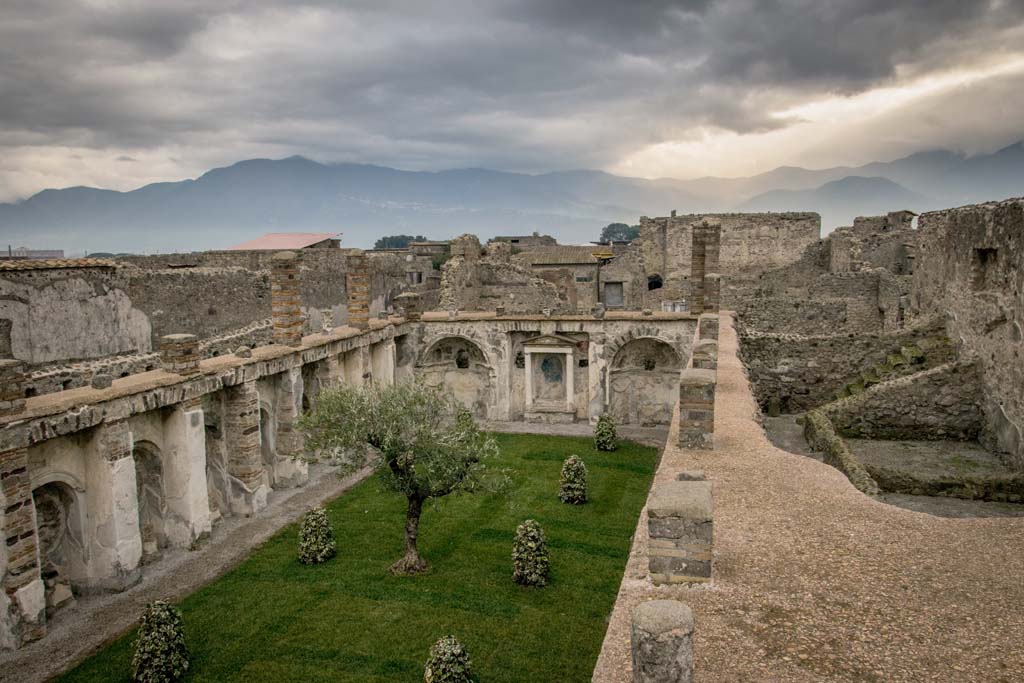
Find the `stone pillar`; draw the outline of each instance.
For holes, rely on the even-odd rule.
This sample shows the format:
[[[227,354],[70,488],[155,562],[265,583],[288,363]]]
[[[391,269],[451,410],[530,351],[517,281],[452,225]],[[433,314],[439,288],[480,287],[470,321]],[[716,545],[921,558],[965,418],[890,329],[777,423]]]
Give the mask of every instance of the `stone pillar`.
[[[694,622],[690,608],[681,602],[673,600],[654,600],[641,603],[632,611],[631,645],[634,683],[693,683],[693,655],[692,638]]]
[[[27,447],[0,453],[0,538],[5,546],[0,549],[0,576],[3,590],[0,594],[0,649],[14,649],[45,635],[45,587],[41,575],[35,509],[32,498],[28,462]]]
[[[691,243],[691,264],[689,280],[690,287],[689,310],[693,315],[700,315],[704,310],[704,278],[706,273],[705,266],[705,231],[706,223],[692,226]]]
[[[0,417],[11,416],[24,412],[25,404],[26,364],[22,361],[14,359],[1,359],[0,364]]]
[[[704,281],[704,312],[718,313],[720,309],[722,280],[721,275],[714,273],[705,274]]]
[[[264,480],[264,469],[261,456],[259,397],[253,379],[226,389],[224,428],[225,440],[228,447],[228,472],[230,483],[230,503],[232,512],[238,514],[251,514],[266,508],[268,488]]]
[[[658,483],[651,494],[648,503],[649,571],[653,584],[698,583],[710,581],[712,574],[713,506],[711,483],[706,481],[676,481]]]
[[[163,479],[167,512],[164,523],[164,531],[172,547],[189,548],[197,541],[209,535],[212,529],[206,471],[206,448],[204,412],[198,398],[173,407],[164,423],[166,457],[164,458]]]
[[[370,293],[370,282],[368,257],[361,251],[356,251],[348,255],[347,262],[346,286],[348,305],[348,325],[362,330],[368,329],[371,298]]]
[[[692,359],[692,367],[698,369],[717,370],[717,349],[718,345],[717,341],[709,339],[699,341],[695,344],[691,355]]]
[[[304,389],[301,368],[293,368],[281,374],[278,387],[276,449],[277,460],[274,469],[275,487],[279,488],[300,486],[308,482],[308,464],[304,457],[305,453],[304,434],[297,428],[297,422],[301,414],[301,402]]]
[[[94,589],[122,591],[137,583],[141,577],[139,566],[142,556],[142,541],[139,524],[138,494],[135,462],[132,456],[134,442],[126,420],[103,423],[96,431],[87,450],[87,480],[86,489],[88,516],[89,562],[88,569],[89,583]]]
[[[714,370],[687,368],[681,373],[679,408],[679,446],[684,448],[713,450],[714,426],[714,409],[716,374]]]
[[[395,297],[395,301],[401,309],[403,315],[408,322],[415,322],[421,320],[422,316],[422,307],[421,294],[414,292],[406,292]]]
[[[165,371],[185,376],[198,373],[200,356],[199,349],[199,341],[195,335],[187,334],[173,334],[162,336],[160,344],[162,366]]]
[[[271,294],[273,339],[274,343],[294,347],[302,344],[302,320],[299,270],[299,259],[297,253],[290,251],[277,252],[272,258],[271,275]]]
[[[719,334],[719,318],[718,314],[710,313],[705,313],[700,316],[698,323],[698,340],[718,340]]]

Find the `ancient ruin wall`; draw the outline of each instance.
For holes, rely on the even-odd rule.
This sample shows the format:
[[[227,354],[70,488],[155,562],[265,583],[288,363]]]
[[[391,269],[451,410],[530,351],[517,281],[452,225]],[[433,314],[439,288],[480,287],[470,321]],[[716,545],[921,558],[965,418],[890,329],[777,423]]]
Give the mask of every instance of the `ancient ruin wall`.
[[[967,353],[976,355],[979,361],[985,394],[983,406],[986,418],[985,444],[1005,454],[1009,463],[1024,470],[1024,300],[1024,199],[1019,198],[923,214],[919,220],[920,246],[915,265],[911,302],[911,312],[918,315],[937,313],[947,314],[948,335]]]

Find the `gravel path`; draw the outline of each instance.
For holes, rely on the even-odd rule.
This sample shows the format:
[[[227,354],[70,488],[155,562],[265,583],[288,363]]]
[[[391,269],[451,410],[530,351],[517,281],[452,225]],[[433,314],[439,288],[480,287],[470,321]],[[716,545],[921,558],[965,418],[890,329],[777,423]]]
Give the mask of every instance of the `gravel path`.
[[[737,340],[728,314],[722,314],[715,452],[667,448],[655,480],[669,480],[682,468],[702,468],[715,486],[715,574],[711,586],[654,588],[646,578],[646,513],[641,516],[626,572],[594,676],[595,683],[630,682],[629,611],[641,600],[670,597],[686,601],[695,612],[695,682],[709,683],[837,681],[876,682],[913,682],[930,681],[1004,683],[1024,681],[1024,518],[946,519],[897,508],[861,495],[839,471],[809,458],[780,451],[769,443],[755,418],[755,405],[737,353]]]
[[[159,599],[178,601],[222,575],[245,559],[257,547],[281,529],[296,520],[310,508],[340,495],[370,474],[368,469],[346,478],[338,477],[336,468],[317,465],[310,467],[310,482],[302,488],[275,491],[271,493],[270,506],[256,516],[227,518],[216,527],[212,538],[196,551],[169,552],[157,562],[144,568],[143,581],[124,593],[95,596],[77,600],[75,605],[60,611],[55,619],[49,623],[47,636],[19,650],[0,653],[0,682],[36,683],[44,681],[69,668],[120,635],[133,628],[146,603]]]

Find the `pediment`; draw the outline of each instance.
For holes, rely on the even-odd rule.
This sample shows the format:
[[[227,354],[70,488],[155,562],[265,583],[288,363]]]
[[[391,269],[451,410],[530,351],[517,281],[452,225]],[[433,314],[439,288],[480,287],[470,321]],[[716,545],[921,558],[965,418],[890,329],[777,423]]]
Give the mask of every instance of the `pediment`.
[[[523,342],[523,346],[529,346],[534,347],[538,346],[557,347],[576,347],[577,341],[569,338],[557,335],[539,335],[539,336],[528,339]]]

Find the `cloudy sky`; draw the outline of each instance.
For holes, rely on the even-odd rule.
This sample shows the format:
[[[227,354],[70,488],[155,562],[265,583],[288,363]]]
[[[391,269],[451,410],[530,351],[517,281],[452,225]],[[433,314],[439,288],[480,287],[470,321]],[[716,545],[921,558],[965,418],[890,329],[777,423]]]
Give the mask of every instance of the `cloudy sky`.
[[[302,1],[298,0],[1,0],[0,5],[0,201],[24,197],[43,188],[84,184],[120,189],[188,177],[245,158],[305,155],[320,161],[358,161],[418,170],[478,166],[532,172],[593,167],[638,176],[746,175],[788,163],[816,167],[892,159],[920,149],[947,148],[971,153],[991,150],[1024,138],[1024,0],[429,0]]]

